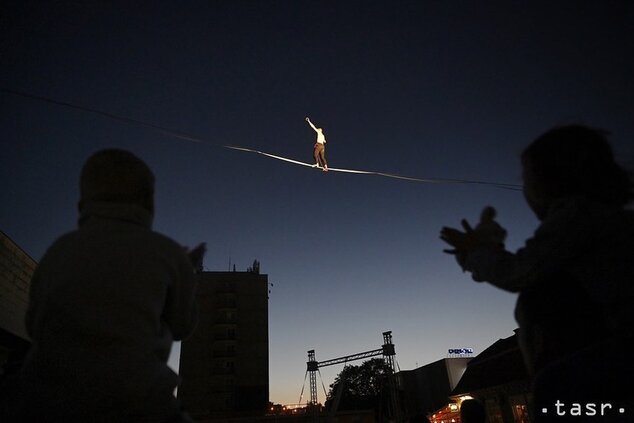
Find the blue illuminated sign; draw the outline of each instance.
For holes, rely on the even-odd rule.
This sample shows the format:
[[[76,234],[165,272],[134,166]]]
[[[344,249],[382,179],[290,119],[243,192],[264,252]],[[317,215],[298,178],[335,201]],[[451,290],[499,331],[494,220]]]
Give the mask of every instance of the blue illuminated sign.
[[[456,348],[452,349],[448,349],[448,354],[453,355],[468,355],[473,354],[473,349],[471,348]]]

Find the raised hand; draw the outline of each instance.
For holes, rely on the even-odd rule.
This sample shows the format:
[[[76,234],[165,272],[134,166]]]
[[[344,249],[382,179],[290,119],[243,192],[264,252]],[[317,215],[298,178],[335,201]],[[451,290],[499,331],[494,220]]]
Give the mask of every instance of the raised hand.
[[[203,266],[203,258],[206,252],[206,243],[202,242],[197,246],[192,249],[187,251],[187,255],[189,258],[191,263],[195,270],[201,270]]]
[[[454,248],[442,250],[449,254],[457,254],[466,252],[474,248],[478,242],[473,229],[465,218],[461,222],[464,232],[454,228],[444,227],[441,230],[440,238],[451,246]]]

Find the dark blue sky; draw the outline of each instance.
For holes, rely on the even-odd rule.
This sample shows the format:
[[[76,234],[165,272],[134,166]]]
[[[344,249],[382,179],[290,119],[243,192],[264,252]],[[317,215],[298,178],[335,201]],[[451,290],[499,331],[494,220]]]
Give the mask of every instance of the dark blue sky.
[[[307,115],[326,131],[328,163],[333,167],[374,170],[417,177],[471,179],[520,184],[519,153],[533,138],[556,124],[583,123],[609,129],[617,156],[628,165],[634,157],[634,5],[628,1],[492,1],[276,1],[120,2],[115,3],[10,1],[0,9],[0,86],[97,109],[192,134],[206,141],[198,144],[91,114],[1,92],[0,97],[0,227],[38,261],[55,237],[76,227],[77,178],[83,161],[96,150],[112,146],[131,150],[149,163],[158,178],[155,228],[188,246],[206,240],[209,249],[204,266],[210,270],[245,269],[257,258],[273,285],[270,300],[270,341],[271,401],[296,403],[304,380],[306,350],[315,348],[318,361],[380,347],[384,330],[392,330],[400,367],[407,370],[445,357],[449,348],[469,346],[479,352],[516,328],[512,313],[515,296],[471,281],[443,251],[437,234],[443,225],[455,225],[463,216],[475,220],[484,204],[497,206],[500,221],[509,231],[508,248],[517,250],[538,224],[519,193],[486,186],[413,183],[371,176],[327,173],[217,146],[229,143],[310,162],[315,135],[303,119]],[[340,368],[321,371],[327,387]]]

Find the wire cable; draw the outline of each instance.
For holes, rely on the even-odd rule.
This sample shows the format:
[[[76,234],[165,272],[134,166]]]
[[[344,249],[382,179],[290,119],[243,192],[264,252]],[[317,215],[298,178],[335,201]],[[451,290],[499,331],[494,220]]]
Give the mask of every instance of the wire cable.
[[[305,386],[306,379],[308,374],[308,369],[305,374],[305,376],[299,399],[298,404],[302,404],[302,400]]]
[[[145,127],[173,137],[192,142],[205,144],[240,151],[253,153],[299,165],[313,168],[317,166],[311,164],[261,151],[244,147],[233,145],[219,145],[208,142],[199,137],[169,128],[124,116],[97,109],[55,99],[48,97],[40,96],[21,91],[0,87],[0,91],[17,96],[73,109],[102,116],[110,119],[133,125]],[[400,175],[386,172],[336,168],[329,168],[330,171],[366,175],[372,175],[414,182],[441,184],[469,184],[486,185],[498,188],[517,191],[521,191],[521,186],[516,184],[500,183],[484,181],[461,179],[421,178]]]
[[[515,184],[499,183],[482,181],[458,179],[419,178],[405,176],[382,172],[374,171],[359,170],[338,168],[330,168],[329,166],[328,171],[372,175],[411,181],[416,182],[420,182],[442,184],[475,184],[488,185],[503,189],[516,190],[521,190],[521,186]],[[231,149],[259,154],[268,157],[308,167],[315,168],[316,166],[312,164],[299,161],[261,151],[238,146],[224,145],[223,147]]]
[[[326,390],[324,382],[319,369],[317,371],[319,375],[319,376],[322,386],[324,393],[325,398],[327,398],[328,395]]]

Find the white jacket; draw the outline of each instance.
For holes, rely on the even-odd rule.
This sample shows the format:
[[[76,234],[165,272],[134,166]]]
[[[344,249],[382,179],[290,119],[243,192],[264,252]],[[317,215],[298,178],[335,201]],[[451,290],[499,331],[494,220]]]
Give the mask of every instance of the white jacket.
[[[194,301],[195,279],[192,266],[183,248],[170,239],[151,230],[151,215],[143,208],[131,204],[93,203],[86,206],[79,219],[79,229],[63,236],[50,247],[36,269],[32,281],[26,326],[33,343],[21,374],[23,409],[33,420],[41,412],[44,417],[58,412],[68,421],[163,421],[178,413],[178,403],[172,394],[178,382],[177,375],[166,365],[173,341],[185,338],[193,331],[197,315]]]

